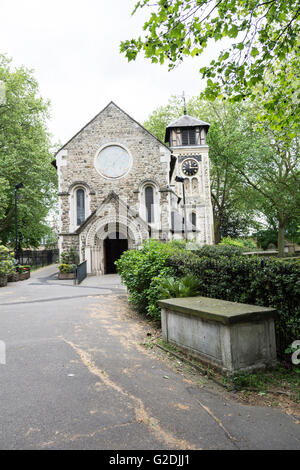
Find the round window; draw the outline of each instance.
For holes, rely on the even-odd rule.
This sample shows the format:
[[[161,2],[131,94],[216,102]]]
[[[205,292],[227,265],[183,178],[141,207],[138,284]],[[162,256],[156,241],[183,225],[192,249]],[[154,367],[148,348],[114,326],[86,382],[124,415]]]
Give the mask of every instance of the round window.
[[[126,149],[118,145],[110,145],[101,149],[96,157],[95,161],[95,165],[98,172],[103,176],[107,178],[118,178],[124,176],[129,170],[131,166],[131,159],[130,155]]]

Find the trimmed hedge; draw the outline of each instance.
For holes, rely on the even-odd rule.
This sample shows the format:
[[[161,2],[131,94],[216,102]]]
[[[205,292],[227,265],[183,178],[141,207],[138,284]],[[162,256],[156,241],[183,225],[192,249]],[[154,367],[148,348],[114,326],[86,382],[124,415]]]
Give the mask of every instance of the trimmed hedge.
[[[193,250],[193,253],[197,255],[202,257],[205,256],[211,258],[216,258],[221,256],[232,257],[242,255],[244,249],[240,246],[227,245],[223,245],[219,244],[221,245],[205,245],[195,250]]]
[[[168,258],[167,265],[173,269],[176,276],[182,276],[188,274],[193,274],[199,279],[201,295],[225,300],[277,308],[279,316],[275,326],[283,344],[279,345],[279,349],[284,349],[293,341],[300,338],[300,265],[292,262],[285,262],[275,259],[267,259],[256,257],[235,256],[231,257],[221,256],[215,258],[196,256],[186,251]]]
[[[140,313],[145,313],[155,318],[160,318],[160,311],[157,305],[157,301],[160,297],[159,290],[160,279],[169,276],[173,276],[173,268],[167,267],[166,263],[169,256],[181,252],[183,249],[181,245],[174,243],[164,243],[154,240],[148,240],[140,250],[132,250],[124,252],[119,260],[116,262],[117,270],[121,277],[122,281],[127,287],[130,294],[129,299]]]
[[[158,300],[162,298],[162,291],[161,286],[166,277],[180,278],[191,274],[196,277],[199,282],[199,295],[231,301],[277,308],[279,315],[276,325],[278,347],[281,354],[287,346],[300,337],[300,264],[292,262],[283,261],[273,258],[246,257],[241,255],[240,247],[224,246],[205,246],[192,251],[185,249],[183,244],[165,243],[150,240],[144,244],[141,250],[126,251],[116,263],[118,271],[130,294],[130,300],[139,312],[146,314],[156,319],[160,319],[160,309],[157,304]]]

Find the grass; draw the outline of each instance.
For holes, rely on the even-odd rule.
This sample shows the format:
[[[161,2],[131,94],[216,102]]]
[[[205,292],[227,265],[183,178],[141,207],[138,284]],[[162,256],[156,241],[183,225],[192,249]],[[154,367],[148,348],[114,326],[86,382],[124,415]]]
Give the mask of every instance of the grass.
[[[288,369],[280,365],[270,370],[261,371],[250,374],[240,374],[233,377],[231,381],[235,389],[240,390],[244,390],[257,391],[258,393],[265,394],[274,392],[280,394],[280,393],[289,395],[296,403],[300,403],[300,368],[296,366]]]
[[[219,372],[211,368],[183,352],[173,345],[161,339],[156,339],[155,343],[161,346],[167,351],[179,357],[183,360],[187,360],[190,365],[195,367],[200,372],[231,391],[242,391],[245,397],[254,393],[259,396],[263,397],[265,395],[271,394],[285,396],[296,403],[300,403],[300,367],[298,366],[287,368],[282,365],[276,367],[268,370],[263,370],[249,374],[238,374],[232,377],[223,375]]]

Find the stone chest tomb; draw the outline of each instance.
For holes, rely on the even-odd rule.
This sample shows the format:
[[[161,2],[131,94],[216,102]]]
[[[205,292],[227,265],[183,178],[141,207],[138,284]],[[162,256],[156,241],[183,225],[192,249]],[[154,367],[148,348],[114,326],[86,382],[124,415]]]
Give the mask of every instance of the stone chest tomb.
[[[202,360],[230,374],[241,372],[249,372],[253,370],[276,364],[276,348],[274,318],[277,313],[273,308],[269,308],[202,297],[191,297],[165,300],[158,301],[162,311],[162,331],[165,341],[173,343],[197,356]]]

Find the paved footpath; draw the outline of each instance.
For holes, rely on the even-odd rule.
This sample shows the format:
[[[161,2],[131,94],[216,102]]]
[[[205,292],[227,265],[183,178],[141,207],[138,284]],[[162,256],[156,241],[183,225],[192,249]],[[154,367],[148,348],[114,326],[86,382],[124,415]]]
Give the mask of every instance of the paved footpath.
[[[292,417],[275,408],[246,406],[224,398],[221,392],[206,386],[201,388],[170,367],[152,351],[141,345],[146,333],[142,323],[129,313],[124,289],[116,275],[108,275],[101,278],[88,278],[79,286],[73,286],[72,281],[57,281],[56,265],[35,271],[29,280],[10,284],[0,290],[0,339],[6,343],[6,365],[0,365],[0,449],[249,449],[300,449],[300,427]]]

